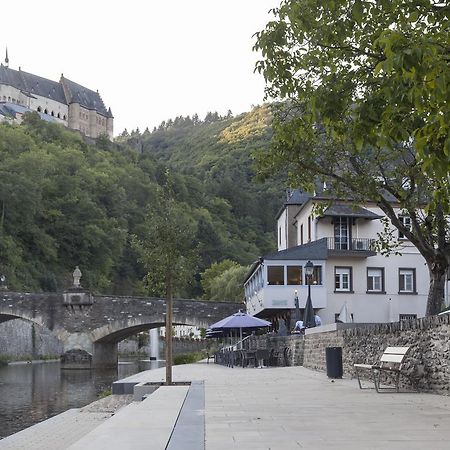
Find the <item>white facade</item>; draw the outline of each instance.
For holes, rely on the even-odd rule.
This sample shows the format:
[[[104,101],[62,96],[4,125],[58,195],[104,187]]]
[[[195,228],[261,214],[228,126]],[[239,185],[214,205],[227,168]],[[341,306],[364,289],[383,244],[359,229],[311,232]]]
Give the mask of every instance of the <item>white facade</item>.
[[[304,274],[304,266],[309,259],[321,270],[321,277],[311,285],[311,295],[313,306],[325,324],[333,323],[345,303],[355,322],[368,323],[396,321],[410,317],[421,317],[425,316],[429,282],[429,273],[423,257],[409,241],[400,238],[399,254],[392,254],[386,257],[375,251],[375,242],[378,233],[384,231],[380,219],[384,214],[375,204],[367,203],[364,208],[352,209],[350,205],[341,203],[324,210],[322,217],[314,214],[314,204],[322,200],[310,198],[302,207],[294,219],[296,236],[294,247],[288,247],[289,238],[286,234],[286,214],[279,213],[277,227],[278,253],[265,257],[258,262],[244,284],[248,312],[263,317],[269,317],[273,314],[288,310],[293,311],[295,307],[294,296],[298,296],[300,310],[304,308],[308,290]],[[302,276],[295,278],[296,266],[301,268]],[[300,259],[291,256],[300,255]]]

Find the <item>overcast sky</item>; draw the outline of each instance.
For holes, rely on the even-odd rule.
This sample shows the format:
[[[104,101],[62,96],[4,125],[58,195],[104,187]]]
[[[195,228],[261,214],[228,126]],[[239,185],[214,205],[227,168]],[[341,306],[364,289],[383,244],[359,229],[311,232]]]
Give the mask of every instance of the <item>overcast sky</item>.
[[[1,10],[2,23],[0,36],[1,56],[2,62],[7,45],[11,68],[24,70],[53,80],[59,80],[60,74],[93,90],[98,89],[107,107],[111,107],[115,117],[114,134],[118,134],[126,127],[129,131],[138,127],[143,131],[147,125],[151,129],[162,121],[180,115],[191,115],[197,112],[202,119],[208,110],[225,114],[229,108],[235,114],[251,110],[251,105],[262,104],[264,95],[264,79],[253,72],[258,55],[252,51],[254,33],[261,30],[272,17],[268,12],[270,8],[279,6],[280,0],[79,0],[75,1],[45,0],[23,0],[19,1],[2,1]]]

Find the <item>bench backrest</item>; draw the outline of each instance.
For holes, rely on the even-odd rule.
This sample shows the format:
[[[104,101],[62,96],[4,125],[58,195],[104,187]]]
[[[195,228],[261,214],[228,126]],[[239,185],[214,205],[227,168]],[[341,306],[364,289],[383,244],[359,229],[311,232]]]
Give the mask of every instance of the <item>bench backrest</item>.
[[[380,359],[380,366],[383,367],[397,368],[400,369],[404,359],[410,348],[411,347],[387,347]]]

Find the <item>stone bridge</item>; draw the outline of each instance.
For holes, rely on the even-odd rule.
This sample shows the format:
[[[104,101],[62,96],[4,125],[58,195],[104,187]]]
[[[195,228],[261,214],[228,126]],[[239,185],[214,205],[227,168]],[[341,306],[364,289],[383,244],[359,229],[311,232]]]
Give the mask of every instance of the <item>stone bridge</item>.
[[[75,350],[79,350],[93,356],[90,363],[93,368],[117,366],[117,342],[142,331],[165,326],[166,300],[161,298],[102,296],[74,290],[63,294],[49,293],[26,293],[4,292],[0,295],[0,322],[19,318],[31,321],[50,330],[63,344],[65,353]],[[242,304],[223,302],[214,302],[180,299],[173,299],[173,325],[188,325],[207,328],[211,324],[243,308]]]

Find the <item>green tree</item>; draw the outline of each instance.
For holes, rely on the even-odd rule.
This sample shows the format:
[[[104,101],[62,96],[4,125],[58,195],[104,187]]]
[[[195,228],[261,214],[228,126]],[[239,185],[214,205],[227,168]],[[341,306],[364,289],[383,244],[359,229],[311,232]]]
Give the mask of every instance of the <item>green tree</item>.
[[[243,280],[250,267],[242,266],[231,260],[225,260],[219,263],[215,263],[209,268],[201,274],[202,279],[201,283],[204,290],[204,298],[209,300],[218,301],[224,301],[239,302],[243,301],[244,297]]]
[[[195,272],[197,256],[194,239],[195,233],[195,225],[185,211],[184,207],[175,200],[169,177],[164,188],[159,189],[157,202],[149,211],[140,237],[134,237],[133,244],[140,257],[140,261],[144,266],[147,272],[145,279],[147,286],[151,286],[152,292],[158,292],[166,297],[166,384],[170,385],[172,381],[172,310],[173,296],[186,286],[193,278]]]
[[[203,299],[211,299],[212,295],[212,284],[215,279],[223,274],[227,270],[233,267],[238,267],[240,264],[228,259],[222,260],[224,261],[214,263],[201,274],[201,284],[204,292]]]
[[[274,12],[276,19],[268,24],[264,31],[257,33],[256,49],[261,51],[264,57],[256,67],[267,79],[267,93],[276,98],[289,98],[295,103],[301,102],[304,106],[303,116],[312,127],[319,119],[333,135],[351,137],[359,149],[367,146],[391,148],[402,142],[414,140],[417,153],[423,161],[422,168],[433,178],[440,178],[444,183],[443,189],[435,194],[448,205],[448,170],[450,163],[450,59],[449,3],[438,0],[386,0],[374,1],[352,0],[285,0]]]
[[[443,296],[444,278],[450,263],[449,190],[449,121],[450,113],[448,100],[450,76],[449,56],[448,5],[432,1],[377,1],[343,0],[330,2],[323,0],[286,0],[274,12],[276,16],[257,37],[256,49],[262,51],[263,57],[256,68],[265,74],[268,95],[288,100],[279,110],[274,127],[275,138],[270,152],[259,155],[261,174],[267,176],[280,169],[288,172],[293,183],[311,191],[318,178],[328,183],[336,197],[351,198],[360,203],[370,199],[377,203],[395,227],[415,245],[426,260],[430,275],[427,315],[439,313]],[[393,207],[398,207],[411,217],[412,229],[405,227]],[[396,244],[381,238],[384,249],[388,251]]]

